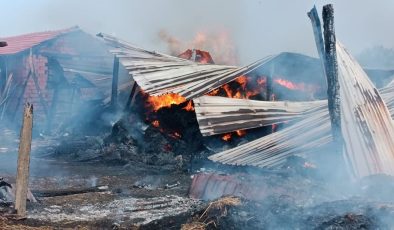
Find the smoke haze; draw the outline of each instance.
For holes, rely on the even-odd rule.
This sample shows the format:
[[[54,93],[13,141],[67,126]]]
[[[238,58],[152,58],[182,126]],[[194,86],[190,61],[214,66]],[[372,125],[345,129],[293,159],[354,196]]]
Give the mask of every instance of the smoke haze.
[[[378,1],[318,1],[308,0],[290,1],[278,0],[274,1],[260,0],[237,1],[233,0],[201,0],[197,1],[169,0],[156,1],[152,0],[86,0],[82,1],[78,0],[57,1],[47,0],[24,1],[20,0],[3,0],[0,11],[2,16],[0,23],[0,36],[7,36],[32,32],[65,28],[78,25],[83,29],[93,34],[104,32],[118,36],[144,48],[168,52],[167,44],[160,39],[159,32],[163,31],[179,40],[190,41],[201,31],[219,32],[226,31],[234,42],[241,64],[245,64],[270,54],[286,51],[300,52],[309,55],[316,56],[315,48],[311,26],[306,14],[315,3],[320,11],[323,4],[333,3],[335,8],[337,37],[354,53],[358,54],[364,49],[379,45],[390,48],[394,47],[394,32],[386,26],[394,23],[394,2],[389,0]]]

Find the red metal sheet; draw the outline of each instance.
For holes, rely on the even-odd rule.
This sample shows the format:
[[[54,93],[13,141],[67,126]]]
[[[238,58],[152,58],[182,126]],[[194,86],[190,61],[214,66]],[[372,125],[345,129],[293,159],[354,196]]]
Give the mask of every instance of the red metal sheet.
[[[0,55],[10,55],[18,53],[31,48],[37,45],[42,43],[53,39],[56,38],[61,35],[79,30],[78,26],[66,29],[53,31],[41,32],[27,34],[16,36],[10,37],[0,38],[0,40],[7,42],[7,46],[0,49]]]

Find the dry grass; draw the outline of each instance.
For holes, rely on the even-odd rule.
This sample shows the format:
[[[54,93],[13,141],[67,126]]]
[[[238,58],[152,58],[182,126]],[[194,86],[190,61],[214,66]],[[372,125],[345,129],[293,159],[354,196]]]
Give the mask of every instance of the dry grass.
[[[184,224],[181,229],[182,230],[205,230],[208,225],[212,224],[216,226],[219,219],[223,217],[227,216],[227,212],[229,207],[232,207],[237,206],[241,204],[241,202],[240,198],[236,197],[228,196],[230,197],[224,197],[210,203],[201,216],[195,218],[193,222]]]
[[[206,224],[199,222],[194,222],[190,223],[187,223],[182,225],[181,230],[205,230],[206,228]]]
[[[224,197],[210,203],[204,212],[199,218],[200,220],[204,218],[206,219],[212,216],[221,217],[226,216],[227,214],[227,208],[230,207],[237,206],[241,204],[241,199],[237,197],[233,197],[229,196],[231,197]]]

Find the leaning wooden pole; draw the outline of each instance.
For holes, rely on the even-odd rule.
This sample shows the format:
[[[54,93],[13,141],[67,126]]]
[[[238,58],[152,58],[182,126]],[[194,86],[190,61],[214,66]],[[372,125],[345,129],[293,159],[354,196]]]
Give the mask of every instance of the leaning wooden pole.
[[[341,121],[340,98],[340,87],[338,79],[338,70],[336,48],[336,39],[334,25],[334,9],[332,4],[328,4],[323,7],[323,11],[324,35],[325,64],[325,69],[327,82],[328,86],[327,90],[328,98],[328,106],[331,122],[331,126],[334,143],[337,152],[342,152],[343,138],[341,128]]]
[[[112,108],[116,110],[117,109],[118,97],[118,83],[119,65],[119,58],[115,56],[114,58],[113,69],[112,87],[111,98],[111,104]]]
[[[29,174],[30,156],[32,136],[33,118],[33,105],[28,103],[25,106],[24,111],[23,122],[20,135],[20,139],[18,160],[16,182],[15,207],[17,214],[19,218],[26,218],[26,203],[28,190]]]
[[[325,69],[325,62],[326,62],[325,58],[325,54],[324,41],[322,35],[322,31],[321,24],[318,13],[315,5],[307,14],[311,21],[314,34],[315,41],[318,53],[320,59],[323,72],[324,76],[326,76]],[[327,87],[327,80],[326,83],[325,87]]]

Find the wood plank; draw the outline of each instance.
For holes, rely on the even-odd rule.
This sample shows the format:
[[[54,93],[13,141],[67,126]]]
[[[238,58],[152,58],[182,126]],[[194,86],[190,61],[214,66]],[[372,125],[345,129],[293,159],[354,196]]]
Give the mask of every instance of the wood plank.
[[[25,105],[23,120],[20,137],[20,141],[18,155],[18,161],[16,181],[15,209],[17,210],[17,215],[21,218],[26,218],[26,204],[28,189],[29,178],[30,156],[32,136],[33,118],[33,105],[29,103]]]

